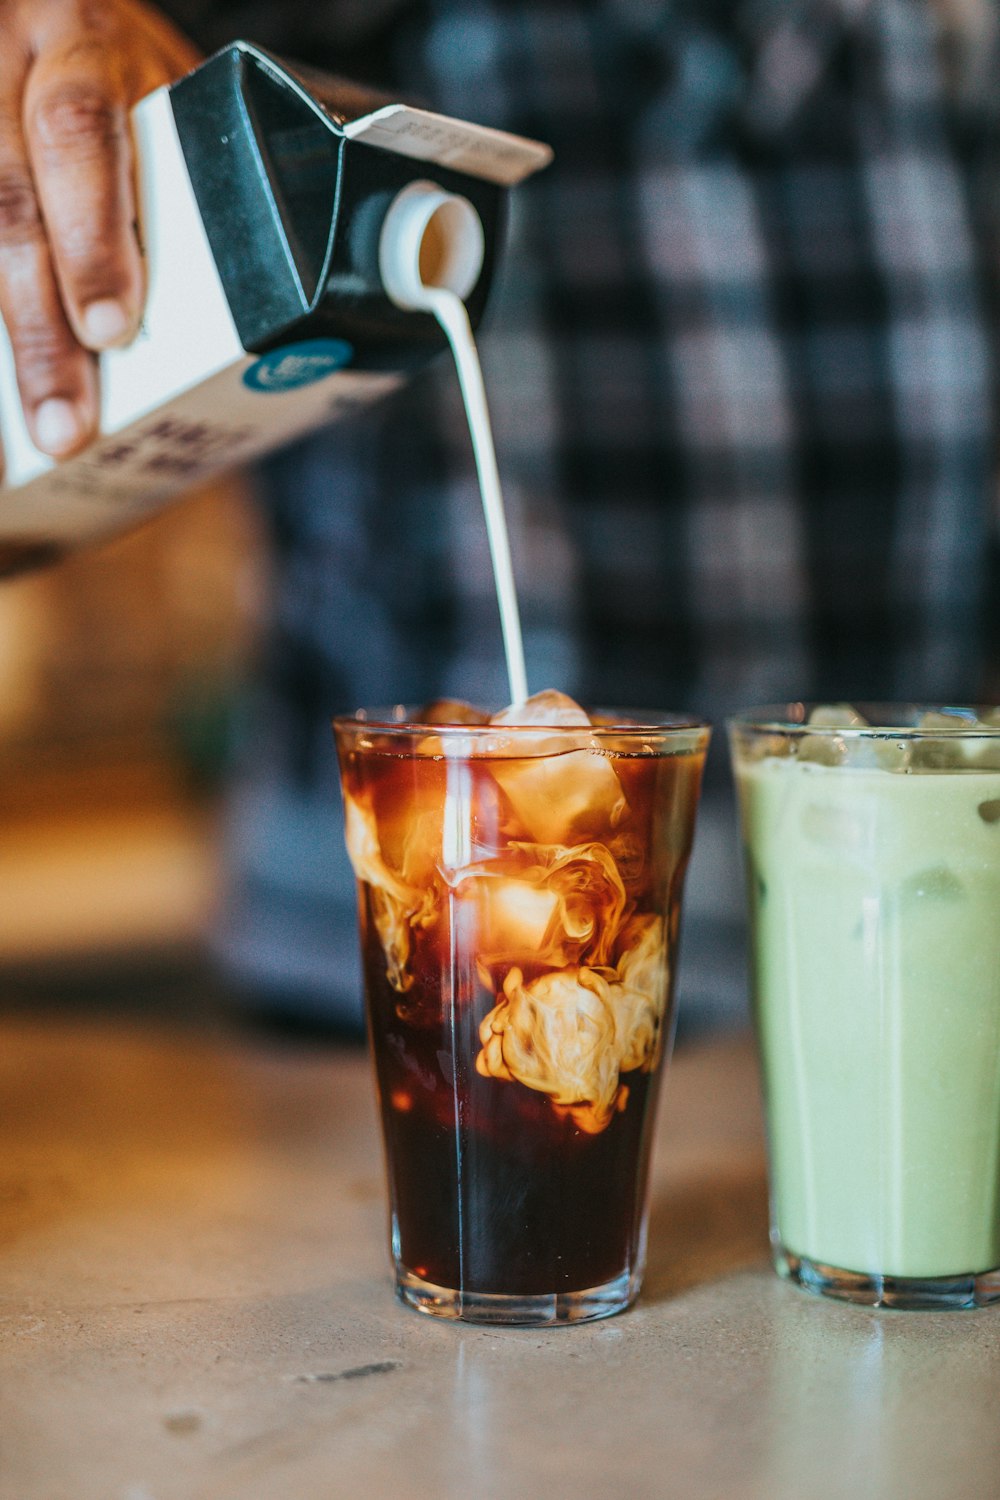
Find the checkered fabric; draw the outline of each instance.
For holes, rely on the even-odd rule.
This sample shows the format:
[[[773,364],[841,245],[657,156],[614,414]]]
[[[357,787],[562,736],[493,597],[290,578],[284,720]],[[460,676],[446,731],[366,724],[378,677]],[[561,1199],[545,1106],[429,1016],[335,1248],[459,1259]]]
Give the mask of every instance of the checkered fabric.
[[[695,709],[718,723],[734,708],[795,697],[966,700],[997,690],[996,386],[1000,296],[1000,54],[997,7],[977,0],[687,0],[433,0],[413,5],[384,1],[339,12],[336,4],[222,7],[215,39],[236,32],[423,98],[443,111],[539,137],[554,145],[555,165],[515,193],[506,259],[480,341],[510,513],[532,687],[561,686],[588,703]],[[331,710],[442,694],[503,701],[503,659],[478,495],[453,372],[444,363],[376,411],[270,463],[261,479],[275,540],[278,593],[265,688],[233,816],[234,901],[221,947],[247,979],[314,995],[317,1006],[337,1005],[342,935],[354,921],[347,867],[334,879],[336,790],[327,723]],[[740,1010],[737,848],[721,744],[717,744],[689,893],[685,990],[702,1012]],[[330,925],[337,882],[345,927]]]

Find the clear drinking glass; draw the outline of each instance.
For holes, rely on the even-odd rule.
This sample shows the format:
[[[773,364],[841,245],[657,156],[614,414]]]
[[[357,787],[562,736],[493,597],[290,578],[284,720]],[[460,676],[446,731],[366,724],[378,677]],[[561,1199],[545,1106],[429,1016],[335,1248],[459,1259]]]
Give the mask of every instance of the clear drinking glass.
[[[682,889],[709,731],[696,720],[607,714],[593,726],[429,723],[403,708],[335,720],[349,851],[356,874],[369,1026],[382,1118],[391,1211],[391,1247],[399,1296],[420,1311],[488,1323],[577,1322],[618,1312],[636,1297],[643,1271],[647,1172],[658,1080],[672,1037],[672,994]]]
[[[778,1272],[811,1290],[852,1301],[903,1308],[972,1307],[1000,1299],[1000,715],[995,709],[932,709],[910,705],[856,705],[856,711],[795,704],[743,713],[729,723],[730,741],[740,800],[751,924],[754,1003],[769,1137],[773,1246]]]

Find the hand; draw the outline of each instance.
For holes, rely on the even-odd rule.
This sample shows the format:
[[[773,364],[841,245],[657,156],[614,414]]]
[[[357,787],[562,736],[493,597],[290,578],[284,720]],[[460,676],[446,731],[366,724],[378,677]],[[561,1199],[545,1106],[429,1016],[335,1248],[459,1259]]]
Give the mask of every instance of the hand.
[[[58,459],[75,453],[94,436],[98,414],[96,361],[92,352],[129,342],[138,327],[143,299],[142,268],[135,228],[136,212],[128,110],[143,95],[189,70],[199,60],[196,51],[166,19],[139,0],[0,0],[0,313],[11,339],[24,413],[35,445]]]

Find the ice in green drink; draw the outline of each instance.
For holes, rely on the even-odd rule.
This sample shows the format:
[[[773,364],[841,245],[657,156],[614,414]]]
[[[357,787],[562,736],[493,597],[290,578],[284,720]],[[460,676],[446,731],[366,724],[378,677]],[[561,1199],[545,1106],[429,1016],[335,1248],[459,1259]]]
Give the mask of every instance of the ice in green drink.
[[[981,720],[982,710],[927,712],[869,709],[882,731],[827,709],[814,726],[791,721],[798,704],[785,717],[743,716],[730,727],[740,801],[751,914],[754,1001],[768,1125],[772,1197],[772,1232],[779,1269],[811,1288],[877,1305],[973,1306],[1000,1297],[1000,794],[1000,725]]]

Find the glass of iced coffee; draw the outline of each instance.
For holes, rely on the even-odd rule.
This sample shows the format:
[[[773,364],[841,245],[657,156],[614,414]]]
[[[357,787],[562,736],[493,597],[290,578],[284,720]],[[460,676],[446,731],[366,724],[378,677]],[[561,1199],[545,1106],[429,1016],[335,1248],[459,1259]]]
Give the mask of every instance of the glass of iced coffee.
[[[751,919],[753,989],[769,1137],[773,1245],[778,1271],[808,1289],[851,1301],[902,1308],[972,1307],[1000,1299],[1000,713],[995,709],[865,705],[794,705],[740,715],[729,726],[740,801]]]
[[[367,1005],[386,1153],[391,1213],[391,1250],[399,1296],[417,1309],[447,1317],[504,1324],[574,1322],[613,1314],[635,1299],[643,1271],[647,1175],[658,1081],[669,1049],[682,886],[690,849],[708,731],[700,722],[676,717],[586,714],[562,694],[546,693],[492,716],[453,702],[335,720],[349,853],[357,878]]]

